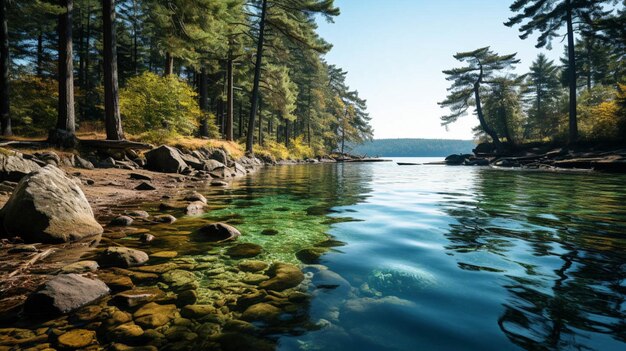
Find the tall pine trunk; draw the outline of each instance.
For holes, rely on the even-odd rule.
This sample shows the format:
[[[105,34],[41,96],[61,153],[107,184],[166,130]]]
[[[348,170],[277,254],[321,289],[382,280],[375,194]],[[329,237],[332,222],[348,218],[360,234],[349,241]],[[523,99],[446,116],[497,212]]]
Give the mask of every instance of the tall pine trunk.
[[[233,73],[234,60],[232,56],[232,52],[229,52],[229,57],[227,63],[227,112],[225,126],[225,138],[228,142],[233,140],[233,130],[234,108],[234,71]]]
[[[206,67],[202,67],[201,71],[199,75],[199,82],[198,86],[199,94],[199,106],[203,114],[202,120],[201,120],[199,133],[201,137],[209,137],[209,124],[208,117],[209,113],[208,92],[208,75]]]
[[[10,65],[7,14],[6,4],[7,0],[0,0],[0,74],[1,78],[0,97],[0,114],[1,134],[4,136],[12,136],[10,113],[9,82],[9,69]]]
[[[64,13],[60,14],[58,20],[59,50],[58,61],[58,74],[59,92],[57,129],[64,132],[65,135],[73,135],[75,132],[75,117],[74,94],[73,60],[72,37],[72,22],[73,0],[60,0],[60,4],[64,9]]]
[[[118,77],[117,54],[116,28],[115,21],[116,16],[115,5],[115,0],[102,0],[103,14],[103,34],[104,68],[105,108],[105,123],[107,140],[124,140],[124,134],[122,128],[119,104],[119,94]]]
[[[164,72],[164,76],[168,76],[173,74],[174,72],[174,59],[170,52],[166,52],[165,65]]]
[[[36,74],[39,78],[43,77],[43,54],[44,56],[43,49],[43,32],[40,28],[37,38],[36,68]]]
[[[568,74],[569,96],[569,143],[571,144],[575,143],[578,139],[577,112],[577,100],[576,77],[576,63],[574,41],[571,0],[566,0],[567,19],[567,31],[568,53],[569,67]]]
[[[267,0],[263,0],[262,4],[262,8],[260,21],[259,36],[257,44],[257,47],[253,87],[251,99],[251,105],[250,116],[248,124],[248,130],[246,146],[246,153],[251,155],[253,154],[254,134],[255,121],[258,108],[259,93],[261,69],[262,61],[266,20],[267,4]]]

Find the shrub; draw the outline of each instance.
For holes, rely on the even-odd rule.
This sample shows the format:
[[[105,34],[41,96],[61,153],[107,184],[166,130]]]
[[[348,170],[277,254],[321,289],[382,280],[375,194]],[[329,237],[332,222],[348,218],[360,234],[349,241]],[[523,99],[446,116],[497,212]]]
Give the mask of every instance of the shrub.
[[[147,72],[139,76],[129,79],[126,86],[120,91],[120,107],[124,127],[127,132],[138,135],[143,139],[150,142],[161,142],[165,139],[169,139],[181,135],[185,136],[192,135],[197,129],[199,120],[203,115],[196,100],[196,94],[189,85],[174,76],[163,77]]]
[[[314,152],[312,148],[307,145],[304,140],[304,136],[297,136],[290,144],[290,150],[291,157],[298,159],[302,159],[311,158],[314,156]]]
[[[42,78],[32,75],[24,75],[11,82],[11,114],[13,131],[17,134],[28,136],[33,136],[44,135],[55,126],[57,118],[58,92],[58,85],[56,80],[46,78]]]

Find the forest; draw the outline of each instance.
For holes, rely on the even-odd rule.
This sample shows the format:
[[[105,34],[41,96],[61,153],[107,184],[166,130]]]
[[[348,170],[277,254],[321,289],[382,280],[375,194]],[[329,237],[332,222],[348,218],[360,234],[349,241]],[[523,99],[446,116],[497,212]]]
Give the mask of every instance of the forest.
[[[325,61],[324,55],[333,47],[316,33],[318,20],[332,21],[340,13],[331,0],[61,0],[0,0],[2,88],[0,92],[2,136],[17,138],[45,138],[56,145],[73,145],[77,136],[117,140],[127,139],[158,144],[181,138],[220,138],[245,144],[247,152],[268,152],[278,156],[293,155],[300,158],[329,153],[341,143],[369,140],[373,134],[365,100],[346,85],[346,71]]]
[[[357,155],[363,155],[383,157],[444,157],[449,155],[462,153],[464,154],[471,153],[475,145],[474,141],[470,140],[424,139],[399,138],[397,139],[377,139],[352,146],[350,152]]]
[[[489,46],[453,55],[463,66],[444,71],[447,80],[451,82],[446,99],[439,103],[441,107],[449,109],[451,113],[441,118],[443,126],[453,123],[472,108],[481,124],[474,129],[477,137],[484,141],[492,141],[495,149],[501,152],[531,143],[580,144],[623,144],[626,133],[626,1],[601,0],[546,1],[542,0],[516,0],[511,5],[512,16],[503,24],[519,29],[521,39],[528,40],[536,37],[536,48],[550,50],[555,43],[565,42],[564,52],[559,63],[549,60],[541,50],[525,74],[513,74],[512,69],[521,62],[514,54],[497,54]]]

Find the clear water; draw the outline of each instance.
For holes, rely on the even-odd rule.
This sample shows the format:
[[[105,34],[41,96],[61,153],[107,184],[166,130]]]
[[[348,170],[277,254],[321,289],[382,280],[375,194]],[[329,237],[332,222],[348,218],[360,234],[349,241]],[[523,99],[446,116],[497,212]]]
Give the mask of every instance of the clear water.
[[[246,233],[241,240],[261,243],[266,250],[264,259],[297,262],[294,252],[331,237],[347,244],[328,251],[321,259],[321,265],[304,268],[314,279],[324,269],[331,271],[331,287],[309,289],[313,296],[308,316],[320,329],[303,333],[277,335],[280,350],[626,350],[626,177],[606,174],[563,174],[491,170],[487,168],[432,166],[399,166],[394,163],[369,163],[278,167],[267,169],[213,198],[217,206],[206,219],[229,219]],[[276,236],[260,235],[265,228],[279,230]],[[434,159],[402,159],[401,162],[422,162]]]

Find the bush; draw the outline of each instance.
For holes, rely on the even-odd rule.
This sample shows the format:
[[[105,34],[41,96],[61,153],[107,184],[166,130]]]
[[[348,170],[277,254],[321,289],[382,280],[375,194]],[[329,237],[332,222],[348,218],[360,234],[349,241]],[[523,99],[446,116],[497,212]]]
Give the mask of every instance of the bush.
[[[617,100],[618,96],[617,91],[611,87],[603,86],[597,86],[588,91],[583,92],[580,97],[578,109],[579,123],[579,127],[582,138],[589,141],[596,141],[617,140],[619,135],[620,114]]]
[[[157,143],[180,135],[187,136],[191,135],[197,130],[199,119],[204,115],[199,108],[194,90],[187,84],[174,76],[163,77],[147,72],[139,76],[129,79],[126,86],[120,91],[120,108],[124,127],[127,132],[138,135],[144,140]]]
[[[36,136],[45,135],[56,125],[57,117],[58,95],[58,85],[56,80],[38,77],[33,75],[24,75],[11,82],[11,109],[12,127],[15,134],[27,136]]]
[[[303,159],[310,158],[314,157],[314,153],[313,149],[306,144],[304,140],[304,136],[299,136],[291,141],[290,147],[290,151],[291,157],[298,159]]]

